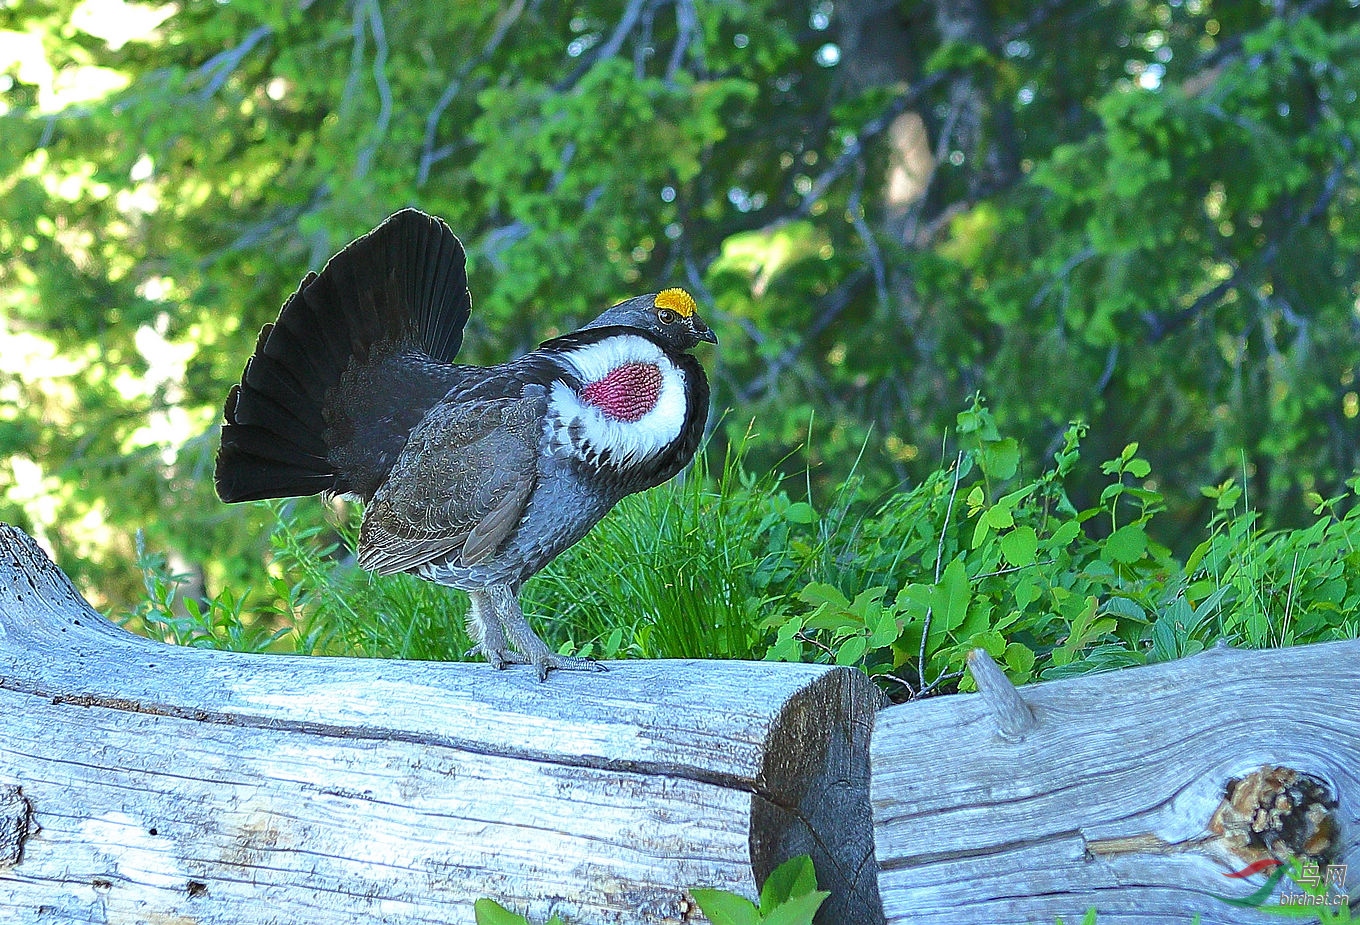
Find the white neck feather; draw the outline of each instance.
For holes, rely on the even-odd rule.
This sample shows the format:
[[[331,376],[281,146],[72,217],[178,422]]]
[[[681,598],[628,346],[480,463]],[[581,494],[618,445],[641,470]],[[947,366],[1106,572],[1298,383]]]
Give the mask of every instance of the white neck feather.
[[[583,400],[577,392],[560,380],[552,384],[546,435],[550,452],[560,457],[574,456],[582,461],[599,463],[606,452],[613,466],[624,468],[650,460],[679,436],[684,424],[687,407],[684,372],[651,340],[633,334],[618,334],[561,354],[564,361],[584,385],[600,380],[619,367],[634,363],[652,364],[661,370],[661,389],[654,407],[636,421],[623,421],[609,416],[599,407]]]

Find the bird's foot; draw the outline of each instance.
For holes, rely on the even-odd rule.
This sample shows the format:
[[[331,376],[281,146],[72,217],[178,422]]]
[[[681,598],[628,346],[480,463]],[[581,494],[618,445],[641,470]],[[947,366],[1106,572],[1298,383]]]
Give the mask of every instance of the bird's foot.
[[[467,657],[482,656],[494,669],[501,670],[510,665],[535,665],[541,682],[546,680],[549,670],[569,670],[606,671],[605,666],[591,658],[561,655],[552,652],[544,646],[542,651],[527,655],[509,648],[489,649],[479,644],[466,653]]]
[[[505,646],[492,647],[479,642],[465,653],[466,658],[482,657],[497,670],[503,670],[507,665],[518,664],[527,664],[528,660],[519,653]]]
[[[504,636],[526,663],[535,666],[540,681],[545,681],[550,670],[597,671],[605,670],[603,666],[588,658],[561,655],[553,652],[532,630],[519,607],[515,606],[498,613]]]
[[[575,656],[567,656],[549,652],[542,656],[534,659],[534,663],[537,668],[540,681],[545,681],[550,670],[595,671],[603,671],[607,670],[605,665],[592,658]]]
[[[498,670],[512,664],[532,665],[536,669],[540,681],[545,681],[550,670],[602,671],[606,668],[592,659],[554,653],[532,630],[520,609],[515,590],[509,586],[494,586],[490,589],[470,591],[472,606],[469,615],[468,630],[475,644],[468,654],[482,656]]]

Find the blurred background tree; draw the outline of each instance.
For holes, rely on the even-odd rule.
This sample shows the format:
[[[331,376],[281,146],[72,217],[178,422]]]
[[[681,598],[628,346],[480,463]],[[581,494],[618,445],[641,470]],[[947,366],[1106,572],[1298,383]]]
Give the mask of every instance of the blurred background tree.
[[[814,1],[600,0],[490,3],[370,0],[189,0],[157,6],[112,0],[25,0],[0,7],[0,516],[38,535],[95,601],[116,606],[141,594],[132,561],[135,530],[215,589],[242,579],[264,556],[267,512],[217,503],[210,482],[220,404],[264,324],[306,271],[396,209],[412,204],[444,217],[468,245],[476,306],[464,352],[471,362],[500,362],[629,295],[679,284],[694,290],[723,340],[714,365],[717,442],[757,421],[749,465],[768,468],[802,445],[814,480],[836,482],[855,462],[872,490],[886,490],[936,467],[953,417],[979,389],[1035,467],[1060,444],[1067,421],[1090,421],[1089,458],[1102,459],[1139,440],[1170,506],[1161,540],[1175,547],[1212,512],[1198,488],[1235,476],[1273,524],[1306,516],[1306,493],[1335,493],[1357,467],[1360,339],[1360,102],[1360,0],[1037,0]]]

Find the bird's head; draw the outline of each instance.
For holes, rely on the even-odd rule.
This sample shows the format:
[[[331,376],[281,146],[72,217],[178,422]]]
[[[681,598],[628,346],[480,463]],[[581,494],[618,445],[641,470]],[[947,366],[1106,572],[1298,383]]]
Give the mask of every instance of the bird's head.
[[[687,351],[703,341],[717,345],[717,337],[698,315],[694,298],[682,288],[671,288],[658,293],[639,296],[622,302],[612,307],[583,327],[587,329],[613,325],[620,325],[644,329],[656,336],[667,347],[676,351]]]

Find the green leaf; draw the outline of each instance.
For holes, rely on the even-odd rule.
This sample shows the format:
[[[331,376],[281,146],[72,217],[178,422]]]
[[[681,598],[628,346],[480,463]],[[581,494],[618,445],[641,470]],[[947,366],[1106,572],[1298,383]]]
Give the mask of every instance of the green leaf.
[[[1014,597],[1017,610],[1023,610],[1040,597],[1042,592],[1034,578],[1025,578],[1014,585]]]
[[[966,497],[966,503],[970,517],[972,516],[985,505],[985,493],[981,484],[975,484]]]
[[[767,915],[776,907],[792,898],[802,896],[816,890],[817,885],[814,865],[810,857],[805,854],[793,857],[780,864],[767,878],[761,888],[760,901],[760,910],[763,915]]]
[[[982,452],[981,466],[988,477],[1000,481],[1006,481],[1015,476],[1019,461],[1019,444],[1014,438],[1006,438],[1001,440],[984,444]]]
[[[1005,648],[1004,659],[1012,679],[1018,683],[1022,683],[1031,677],[1036,658],[1035,653],[1026,646],[1020,643],[1010,643]]]
[[[867,638],[862,635],[854,635],[847,638],[841,645],[836,654],[835,661],[838,666],[854,666],[862,659],[867,647]]]
[[[910,620],[923,620],[926,609],[930,605],[934,586],[920,583],[909,583],[904,585],[895,598],[893,608],[898,615]]]
[[[771,911],[763,920],[763,925],[812,925],[815,913],[830,894],[826,891],[815,891],[791,899]]]
[[[875,586],[859,593],[847,608],[849,612],[859,619],[862,624],[868,624],[871,619],[875,618],[881,607],[882,598],[887,590],[886,586]]]
[[[1011,610],[998,618],[993,628],[999,631],[1004,631],[1026,615],[1020,610]]]
[[[938,647],[945,635],[958,627],[966,616],[971,597],[970,584],[961,556],[952,561],[945,569],[938,584],[931,588],[932,623],[929,638],[932,649]]]
[[[1002,554],[1013,567],[1025,567],[1035,563],[1038,544],[1037,534],[1033,527],[1026,525],[1020,525],[1001,537],[1000,544]]]
[[[1045,540],[1045,545],[1055,548],[1060,548],[1069,545],[1081,532],[1080,524],[1075,520],[1068,520],[1059,525],[1052,535]]]
[[[996,504],[987,509],[983,517],[993,529],[1000,530],[1012,527],[1014,522],[1012,509],[1008,505]]]
[[[969,650],[977,648],[982,648],[995,659],[1000,659],[1004,657],[1006,646],[1006,640],[1002,634],[994,630],[989,630],[975,634],[968,638],[965,644]]]
[[[1146,612],[1140,605],[1126,597],[1114,596],[1105,601],[1104,608],[1106,612],[1122,618],[1132,620],[1139,623],[1145,623],[1149,622]]]
[[[1147,548],[1147,536],[1142,524],[1134,523],[1120,528],[1113,533],[1103,542],[1101,555],[1104,559],[1125,564],[1136,562],[1143,556]]]
[[[809,524],[815,522],[816,518],[816,513],[810,504],[803,502],[796,502],[788,506],[784,513],[785,518],[791,522],[801,524]]]
[[[880,613],[877,623],[874,627],[868,641],[869,646],[876,649],[890,644],[897,639],[900,631],[897,621],[897,615],[894,609],[884,608]]]
[[[1154,622],[1152,630],[1152,661],[1169,661],[1177,658],[1180,652],[1180,646],[1174,623],[1164,614]]]
[[[977,549],[984,543],[991,532],[992,528],[987,516],[979,516],[970,540],[970,548]]]
[[[703,912],[714,925],[760,925],[761,917],[755,905],[745,898],[736,894],[722,890],[696,888],[690,890],[690,894]]]
[[[813,582],[805,586],[798,594],[799,599],[811,605],[829,604],[840,609],[846,609],[851,605],[849,600],[837,587],[825,583]]]
[[[527,925],[527,919],[522,915],[509,911],[493,900],[488,898],[480,898],[474,904],[474,913],[476,925]]]

